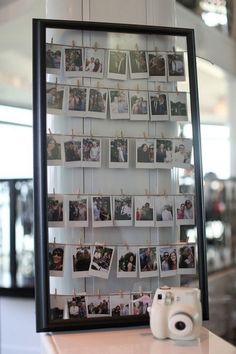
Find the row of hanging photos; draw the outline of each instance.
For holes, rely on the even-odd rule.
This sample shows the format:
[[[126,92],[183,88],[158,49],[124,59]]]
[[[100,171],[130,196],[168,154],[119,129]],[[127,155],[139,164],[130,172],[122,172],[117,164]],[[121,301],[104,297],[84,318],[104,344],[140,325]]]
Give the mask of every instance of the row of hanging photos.
[[[47,103],[47,114],[64,115],[75,117],[105,119],[109,116],[112,119],[144,121],[171,121],[175,122],[182,121],[188,121],[189,111],[189,97],[186,92],[173,91],[160,91],[160,84],[156,90],[149,91],[142,89],[137,85],[136,89],[120,89],[119,85],[114,89],[101,87],[98,81],[96,87],[84,87],[78,80],[76,85],[61,84],[55,83],[47,83],[47,89],[46,93]]]
[[[101,167],[102,157],[108,149],[108,164],[109,168],[129,168],[130,163],[135,162],[135,168],[165,168],[169,169],[173,167],[184,168],[190,168],[192,153],[192,139],[176,138],[164,138],[163,133],[161,138],[155,138],[147,137],[144,132],[144,138],[132,138],[124,137],[123,132],[120,137],[109,138],[109,137],[89,136],[74,135],[73,130],[71,135],[65,135],[53,134],[49,128],[49,133],[47,136],[47,162],[48,166],[56,166],[63,165],[67,167]],[[129,152],[130,145],[135,139],[135,155],[133,158]],[[108,147],[106,144],[108,139]]]
[[[158,246],[154,245],[131,246],[127,244],[124,246],[111,246],[99,243],[92,244],[81,244],[77,245],[56,243],[54,238],[54,243],[49,243],[49,276],[62,277],[69,272],[64,272],[66,266],[70,266],[72,278],[84,278],[93,276],[104,279],[108,279],[110,274],[113,279],[116,274],[116,278],[139,278],[163,277],[167,277],[184,274],[196,274],[196,248],[195,244],[188,244],[184,243]],[[115,253],[117,257],[115,262]]]
[[[118,80],[137,79],[142,79],[157,80],[161,82],[186,81],[184,52],[176,52],[174,46],[171,51],[158,51],[157,46],[153,51],[140,50],[136,43],[135,50],[108,49],[95,47],[76,47],[73,42],[72,46],[67,46],[46,43],[46,73],[67,77],[80,77],[105,78]]]
[[[172,227],[175,225],[195,225],[194,194],[166,195],[141,195],[137,196],[125,195],[98,195],[74,194],[66,195],[53,193],[48,195],[48,204],[47,215],[49,227],[101,227],[124,226],[147,227]]]

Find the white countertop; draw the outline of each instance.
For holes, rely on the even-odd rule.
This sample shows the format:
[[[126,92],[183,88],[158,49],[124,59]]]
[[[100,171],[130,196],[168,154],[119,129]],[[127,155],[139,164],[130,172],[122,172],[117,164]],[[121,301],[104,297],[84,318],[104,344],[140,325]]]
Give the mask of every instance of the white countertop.
[[[165,340],[158,340],[153,337],[148,327],[137,327],[133,328],[112,329],[104,330],[96,330],[76,332],[41,334],[41,342],[42,346],[41,351],[42,354],[98,354],[160,354],[166,353],[171,354],[236,354],[236,348],[227,342],[218,337],[204,328],[202,328],[200,338],[193,341],[175,341],[167,339]]]

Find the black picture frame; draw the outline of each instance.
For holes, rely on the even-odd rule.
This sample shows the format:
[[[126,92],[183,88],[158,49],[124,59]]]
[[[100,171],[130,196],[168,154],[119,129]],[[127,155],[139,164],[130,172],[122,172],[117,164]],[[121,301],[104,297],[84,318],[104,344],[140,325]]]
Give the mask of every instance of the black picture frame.
[[[202,171],[200,125],[196,61],[194,30],[183,28],[174,28],[151,26],[86,22],[59,20],[33,19],[33,127],[34,149],[34,209],[35,255],[35,286],[36,308],[36,328],[37,332],[50,331],[56,331],[94,329],[106,327],[115,327],[145,325],[149,323],[148,315],[135,316],[109,317],[80,319],[80,321],[69,320],[50,320],[50,303],[48,257],[48,235],[47,212],[47,166],[46,141],[47,137],[46,126],[47,107],[46,100],[46,65],[45,61],[46,43],[46,29],[53,29],[98,31],[152,35],[185,37],[187,45],[187,55],[189,75],[189,84],[191,99],[191,111],[193,136],[195,188],[196,202],[196,213],[197,217],[196,224],[197,231],[199,283],[201,294],[203,317],[204,321],[208,319],[208,293],[207,270],[206,250],[204,204]]]

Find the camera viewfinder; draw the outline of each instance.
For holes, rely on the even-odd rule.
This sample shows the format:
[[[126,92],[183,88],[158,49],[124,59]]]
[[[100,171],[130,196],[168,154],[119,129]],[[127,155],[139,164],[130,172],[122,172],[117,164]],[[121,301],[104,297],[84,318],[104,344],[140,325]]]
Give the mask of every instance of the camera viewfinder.
[[[162,294],[158,294],[158,300],[162,300]]]

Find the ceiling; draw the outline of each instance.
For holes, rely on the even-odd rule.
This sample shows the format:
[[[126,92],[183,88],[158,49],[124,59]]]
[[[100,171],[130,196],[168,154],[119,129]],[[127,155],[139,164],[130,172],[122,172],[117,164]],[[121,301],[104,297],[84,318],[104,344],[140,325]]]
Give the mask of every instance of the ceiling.
[[[25,108],[31,108],[32,104],[32,18],[45,18],[45,0],[0,0],[0,41],[1,45],[0,58],[0,104],[24,107]],[[224,123],[227,118],[227,99],[226,101],[228,87],[226,77],[222,70],[203,60],[198,60],[199,95],[200,99],[201,117],[202,121],[207,121],[215,123]]]

